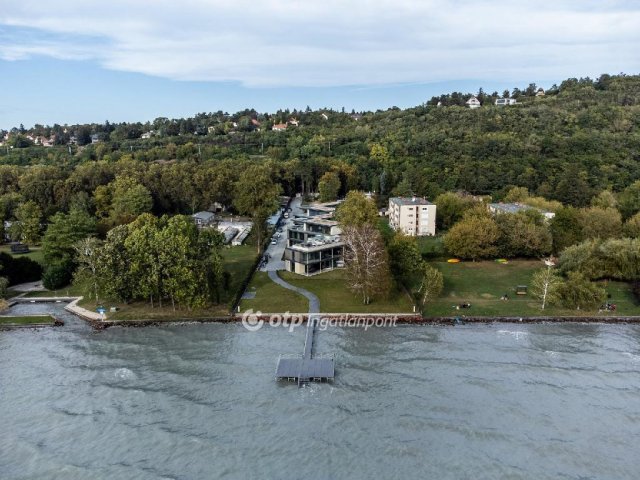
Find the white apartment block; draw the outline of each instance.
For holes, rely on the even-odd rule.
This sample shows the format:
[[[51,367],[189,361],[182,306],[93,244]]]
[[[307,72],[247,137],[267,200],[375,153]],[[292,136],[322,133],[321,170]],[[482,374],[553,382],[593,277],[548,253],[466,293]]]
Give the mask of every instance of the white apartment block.
[[[388,213],[390,226],[396,231],[400,230],[407,235],[412,236],[420,236],[435,235],[436,225],[436,205],[423,198],[411,197],[391,197],[389,201]]]

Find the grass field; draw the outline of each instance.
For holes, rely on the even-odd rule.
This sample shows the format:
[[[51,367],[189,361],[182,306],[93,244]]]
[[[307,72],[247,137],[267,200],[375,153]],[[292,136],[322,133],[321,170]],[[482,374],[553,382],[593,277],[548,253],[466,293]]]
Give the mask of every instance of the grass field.
[[[456,264],[450,264],[446,262],[432,262],[431,264],[440,270],[444,277],[444,291],[440,298],[428,304],[423,314],[428,317],[465,315],[484,316],[531,316],[542,315],[559,316],[592,315],[598,311],[582,311],[570,310],[554,307],[547,307],[543,312],[540,308],[540,302],[529,295],[516,295],[515,291],[516,285],[529,285],[533,273],[543,267],[541,262],[532,260],[514,260],[505,265],[493,261],[473,262],[463,262]],[[635,303],[630,285],[622,282],[603,282],[611,296],[609,302],[617,304],[616,312],[603,313],[599,315],[640,315],[640,307]],[[465,302],[473,304],[471,308],[457,310],[453,307]],[[504,294],[508,294],[509,300],[499,300]]]
[[[44,263],[43,255],[41,247],[36,247],[30,246],[30,253],[25,253],[17,254],[11,253],[11,249],[10,245],[0,245],[0,252],[4,252],[9,254],[17,258],[22,257],[26,257],[39,263],[42,264]]]
[[[307,313],[309,307],[307,298],[293,291],[284,288],[274,283],[268,276],[267,272],[256,272],[248,288],[248,292],[255,292],[255,299],[243,299],[240,305],[241,312],[250,309],[267,313],[283,313],[288,311],[292,313]]]
[[[231,275],[231,281],[229,290],[223,296],[223,302],[230,307],[230,303],[234,300],[236,292],[249,273],[257,256],[257,248],[252,245],[247,244],[239,246],[224,248],[222,254],[224,261],[224,267]]]
[[[56,290],[51,290],[37,291],[26,293],[23,297],[31,298],[54,297],[60,296],[63,297],[76,296],[80,296],[84,295],[86,290],[83,286],[73,285],[67,285],[69,286]]]
[[[389,299],[374,300],[370,305],[364,305],[361,299],[347,287],[344,270],[334,270],[322,274],[306,277],[287,272],[279,272],[281,278],[294,285],[310,291],[319,297],[321,311],[327,313],[409,313],[413,311],[413,303],[404,292],[393,292]]]
[[[49,324],[53,325],[54,321],[53,317],[49,315],[35,315],[31,316],[0,316],[0,325],[20,325],[43,324]]]

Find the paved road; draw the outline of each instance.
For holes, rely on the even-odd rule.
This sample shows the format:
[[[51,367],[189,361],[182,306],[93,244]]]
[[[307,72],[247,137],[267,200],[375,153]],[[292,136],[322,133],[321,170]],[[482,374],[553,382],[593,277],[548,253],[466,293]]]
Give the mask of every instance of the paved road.
[[[297,197],[292,200],[290,207],[292,211],[290,213],[290,218],[284,221],[282,227],[283,231],[281,234],[280,238],[273,237],[277,241],[276,245],[270,244],[265,253],[269,254],[269,261],[265,267],[260,268],[260,271],[273,271],[284,270],[285,266],[283,258],[287,242],[287,229],[293,224],[292,220],[295,215],[301,215],[302,213],[300,206],[302,199]]]
[[[290,207],[292,211],[290,213],[290,218],[285,221],[282,227],[283,231],[275,246],[270,244],[266,252],[269,256],[269,260],[266,266],[259,270],[268,272],[268,275],[273,282],[283,287],[296,292],[306,297],[309,302],[309,313],[320,313],[320,303],[318,297],[314,294],[306,290],[288,283],[278,276],[277,271],[285,269],[283,257],[287,241],[287,229],[293,224],[292,220],[294,216],[299,215],[303,213],[300,207],[302,199],[297,197],[292,200]]]

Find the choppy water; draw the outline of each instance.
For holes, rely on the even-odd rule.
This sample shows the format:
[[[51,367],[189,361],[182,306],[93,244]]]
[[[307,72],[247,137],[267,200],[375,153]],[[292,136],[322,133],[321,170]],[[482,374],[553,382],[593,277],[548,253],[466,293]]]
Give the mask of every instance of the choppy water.
[[[31,312],[54,307],[68,324],[55,330],[0,332],[0,479],[237,479],[295,478],[572,479],[638,479],[640,470],[640,326],[566,325],[485,325],[454,327],[408,326],[373,330],[331,329],[320,334],[317,351],[337,354],[337,377],[333,385],[314,385],[301,389],[272,379],[279,353],[298,353],[302,350],[303,332],[272,328],[251,334],[238,325],[216,324],[135,329],[113,328],[97,333],[53,306],[21,306],[17,308]]]

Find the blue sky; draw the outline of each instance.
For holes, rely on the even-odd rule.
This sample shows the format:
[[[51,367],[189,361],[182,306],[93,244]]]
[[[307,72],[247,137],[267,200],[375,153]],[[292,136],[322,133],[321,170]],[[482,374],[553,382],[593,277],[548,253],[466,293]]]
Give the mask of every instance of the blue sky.
[[[544,87],[568,77],[640,71],[640,2],[608,0],[557,0],[553,2],[441,0],[261,0],[222,0],[112,0],[105,2],[70,0],[50,0],[45,8],[38,0],[5,0],[0,15],[0,129],[20,125],[113,121],[150,120],[158,116],[181,117],[204,111],[234,111],[252,107],[265,112],[281,108],[328,107],[360,110],[418,105],[436,94],[452,91],[502,90],[535,82]]]

